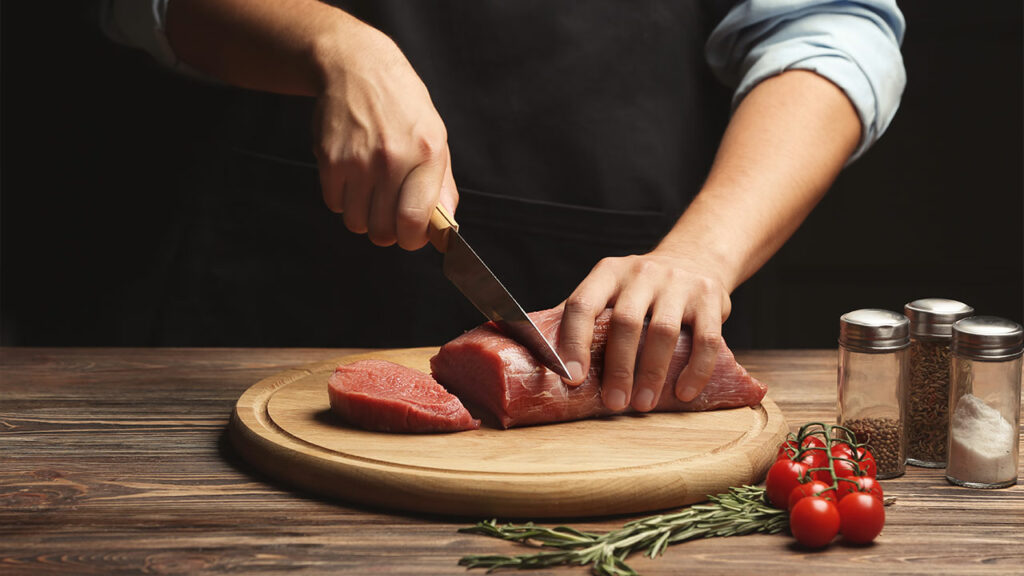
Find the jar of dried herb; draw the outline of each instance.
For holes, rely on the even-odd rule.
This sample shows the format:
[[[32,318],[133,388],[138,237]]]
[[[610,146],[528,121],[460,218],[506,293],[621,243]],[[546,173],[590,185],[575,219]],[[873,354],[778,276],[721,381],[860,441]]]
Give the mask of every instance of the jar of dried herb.
[[[932,468],[942,468],[946,466],[950,369],[950,350],[953,323],[974,313],[973,308],[959,301],[937,298],[925,298],[905,304],[904,311],[910,322],[910,375],[908,385],[907,428],[907,464]]]
[[[861,309],[842,315],[840,320],[838,380],[838,424],[847,428],[855,434],[857,442],[868,445],[876,461],[878,478],[890,478],[902,475],[905,471],[906,439],[904,425],[906,413],[906,382],[908,378],[909,320],[903,315],[893,311],[878,309]]]
[[[991,316],[976,316],[957,321],[952,328],[949,444],[947,456],[946,479],[953,484],[975,488],[1001,488],[1016,485],[1019,459],[1019,441],[1022,359],[1024,355],[1024,328],[1018,323]]]

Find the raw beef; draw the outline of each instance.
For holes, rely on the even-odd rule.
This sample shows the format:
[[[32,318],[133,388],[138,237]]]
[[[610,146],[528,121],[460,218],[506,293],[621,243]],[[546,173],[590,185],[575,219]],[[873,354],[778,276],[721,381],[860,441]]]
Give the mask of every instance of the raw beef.
[[[395,363],[379,360],[363,360],[337,367],[329,379],[328,390],[332,409],[347,422],[360,428],[377,431],[418,433],[459,431],[479,428],[480,420],[475,420],[456,397],[450,394],[428,374]]]
[[[604,351],[611,311],[607,310],[597,318],[591,353],[590,371],[583,384],[574,388],[564,385],[558,376],[538,363],[524,347],[502,334],[495,324],[489,322],[445,344],[431,360],[433,376],[468,405],[486,410],[505,428],[517,426],[581,419],[613,413],[602,404],[600,385]],[[699,396],[689,402],[678,401],[674,394],[674,383],[688,360],[690,349],[690,333],[685,328],[677,342],[663,391],[654,411],[699,411],[757,405],[768,389],[737,363],[731,351],[723,345],[710,382]],[[530,313],[532,320],[551,343],[556,342],[561,319],[560,308]]]

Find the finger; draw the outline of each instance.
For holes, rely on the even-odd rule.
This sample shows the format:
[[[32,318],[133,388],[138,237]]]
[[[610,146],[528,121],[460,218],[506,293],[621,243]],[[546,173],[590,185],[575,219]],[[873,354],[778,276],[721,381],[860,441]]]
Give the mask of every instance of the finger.
[[[590,369],[591,351],[595,321],[613,299],[617,288],[617,281],[614,275],[599,263],[583,281],[565,302],[563,314],[559,329],[558,346],[559,355],[565,363],[572,378],[565,383],[571,386],[577,386],[583,383]]]
[[[722,305],[718,295],[705,289],[700,296],[692,320],[692,348],[688,363],[681,373],[676,383],[675,391],[678,399],[686,402],[691,401],[701,393],[713,374],[719,350],[722,344],[721,331]]]
[[[318,164],[322,194],[325,205],[333,212],[338,213],[343,213],[344,209],[344,178],[337,166],[325,160],[320,160]]]
[[[647,283],[633,283],[630,288],[619,295],[613,309],[610,321],[602,374],[602,398],[606,407],[612,410],[621,410],[627,407],[631,400],[640,339],[642,334],[644,322],[651,302],[651,293]]]
[[[636,411],[648,411],[654,408],[661,396],[668,374],[668,370],[679,336],[682,322],[683,306],[681,299],[668,297],[657,300],[652,310],[651,317],[646,329],[634,384],[634,395],[631,404]]]
[[[364,174],[353,173],[347,178],[343,196],[344,220],[347,228],[354,233],[361,234],[367,233],[370,207],[370,201],[373,190]]]
[[[442,152],[431,156],[417,166],[405,177],[399,193],[395,226],[398,245],[407,250],[416,250],[425,245],[428,240],[427,228],[431,213],[438,202],[445,176],[447,164],[446,157]]]
[[[375,162],[375,176],[373,192],[370,198],[368,233],[371,242],[379,246],[390,246],[396,242],[396,213],[401,184],[411,171],[411,165],[396,154],[385,151],[380,151]]]

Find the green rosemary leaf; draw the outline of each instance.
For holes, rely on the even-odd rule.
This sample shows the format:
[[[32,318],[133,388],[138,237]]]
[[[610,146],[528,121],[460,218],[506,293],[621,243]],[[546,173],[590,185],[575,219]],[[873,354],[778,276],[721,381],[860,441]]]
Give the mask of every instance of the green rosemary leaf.
[[[513,556],[493,555],[475,555],[461,558],[458,564],[473,568],[487,568],[489,572],[502,569],[532,569],[563,565],[590,565],[593,573],[602,576],[634,576],[638,574],[625,562],[629,555],[642,550],[651,558],[659,557],[669,545],[699,538],[736,536],[759,532],[775,533],[785,529],[789,522],[786,512],[766,505],[764,488],[748,486],[730,488],[730,492],[709,497],[709,502],[692,506],[675,513],[652,516],[631,521],[616,530],[600,534],[580,531],[570,527],[544,528],[531,523],[499,525],[496,520],[485,521],[459,531],[560,550]]]

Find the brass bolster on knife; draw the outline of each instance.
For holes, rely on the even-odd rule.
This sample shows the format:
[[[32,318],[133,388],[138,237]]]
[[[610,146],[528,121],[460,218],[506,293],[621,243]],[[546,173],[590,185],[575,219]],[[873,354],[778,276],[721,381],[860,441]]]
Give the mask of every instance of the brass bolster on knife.
[[[447,251],[448,241],[448,230],[451,229],[458,231],[458,225],[453,216],[439,203],[438,203],[431,215],[428,228],[428,234],[430,241],[438,251],[443,253]]]

